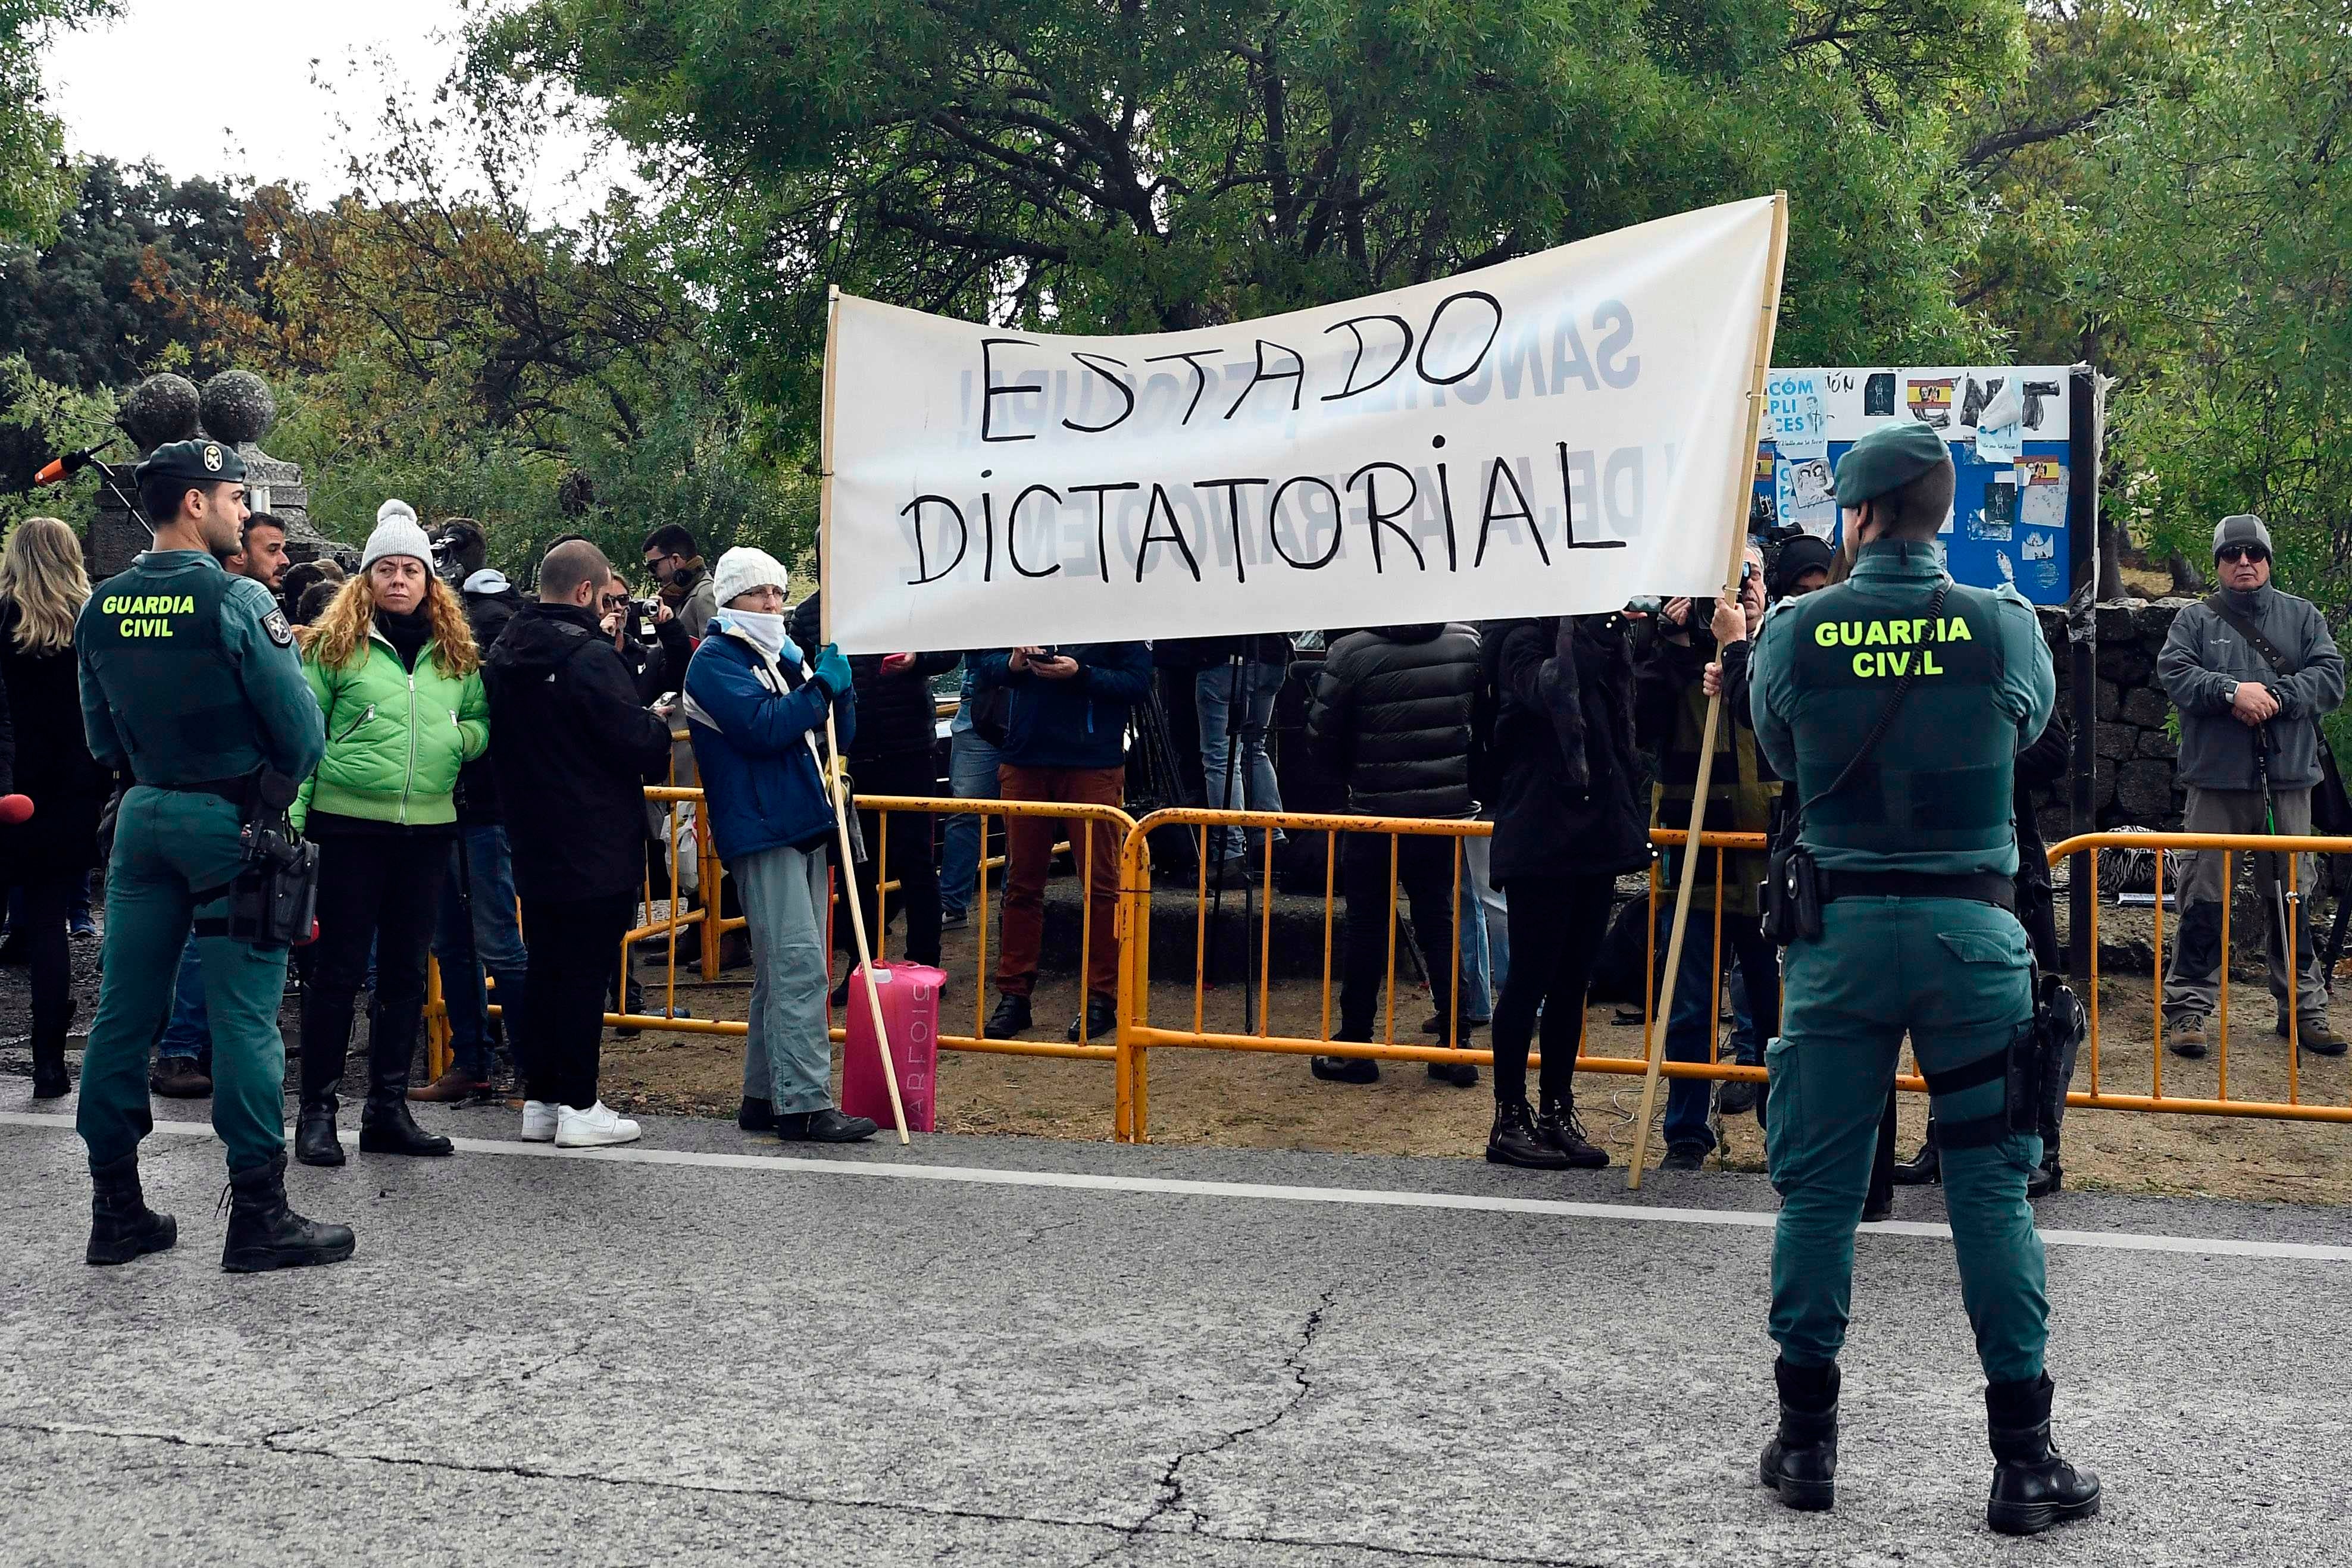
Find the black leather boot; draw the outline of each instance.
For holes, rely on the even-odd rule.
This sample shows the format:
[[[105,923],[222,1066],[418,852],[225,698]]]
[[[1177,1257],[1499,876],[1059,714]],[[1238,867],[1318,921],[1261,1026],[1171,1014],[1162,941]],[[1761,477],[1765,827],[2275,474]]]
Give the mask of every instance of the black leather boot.
[[[1917,1155],[1909,1161],[1896,1163],[1893,1168],[1893,1183],[1898,1186],[1940,1184],[1940,1158],[1935,1123],[1931,1117],[1927,1124],[1926,1138]]]
[[[284,1189],[285,1155],[281,1150],[263,1165],[230,1174],[230,1217],[222,1258],[224,1271],[252,1272],[339,1262],[351,1257],[355,1242],[351,1228],[311,1221],[289,1210]]]
[[[142,1255],[170,1249],[176,1241],[176,1223],[171,1216],[152,1211],[145,1206],[139,1178],[136,1151],[105,1166],[92,1166],[92,1228],[86,1252],[86,1261],[94,1266],[124,1264]]]
[[[2030,1177],[2026,1195],[2030,1200],[2040,1198],[2063,1188],[2063,1167],[2060,1162],[2058,1145],[2054,1140],[2045,1140],[2045,1157]]]
[[[2045,1373],[2035,1379],[1988,1384],[1986,1394],[1990,1445],[1996,1459],[1987,1514],[1988,1524],[1996,1531],[2014,1535],[2038,1534],[2061,1522],[2097,1516],[2102,1490],[2095,1473],[2073,1466],[2059,1454],[2053,1444],[2051,1416],[2054,1385]]]
[[[337,1101],[331,1092],[320,1096],[304,1097],[299,1110],[295,1155],[302,1164],[317,1166],[341,1166],[346,1160],[336,1132]]]
[[[1033,1026],[1032,1004],[1029,997],[1001,994],[1000,998],[986,1022],[983,1030],[984,1038],[1001,1040],[1015,1039]]]
[[[1537,1122],[1537,1135],[1561,1154],[1569,1168],[1586,1169],[1606,1168],[1610,1162],[1608,1153],[1588,1141],[1571,1100],[1545,1097]]]
[[[427,1133],[415,1122],[406,1102],[405,1081],[374,1091],[362,1109],[358,1145],[361,1152],[418,1156],[446,1156],[454,1154],[454,1144],[448,1137]]]
[[[1499,1102],[1485,1156],[1488,1162],[1533,1169],[1564,1169],[1570,1165],[1568,1155],[1539,1134],[1532,1109],[1524,1099]]]
[[[1775,1437],[1764,1448],[1759,1465],[1759,1482],[1774,1489],[1784,1505],[1801,1511],[1822,1511],[1832,1508],[1836,1465],[1837,1405],[1841,1381],[1838,1366],[1792,1367],[1783,1360],[1775,1360],[1774,1375],[1779,1399],[1779,1427]]]
[[[33,1080],[31,1099],[37,1100],[60,1098],[69,1092],[71,1085],[65,1061],[66,1027],[59,1025],[48,1030],[36,1030],[32,1040]]]
[[[780,1141],[836,1144],[858,1142],[872,1137],[878,1130],[877,1123],[868,1118],[849,1116],[835,1108],[827,1107],[814,1112],[774,1114],[774,1131]]]

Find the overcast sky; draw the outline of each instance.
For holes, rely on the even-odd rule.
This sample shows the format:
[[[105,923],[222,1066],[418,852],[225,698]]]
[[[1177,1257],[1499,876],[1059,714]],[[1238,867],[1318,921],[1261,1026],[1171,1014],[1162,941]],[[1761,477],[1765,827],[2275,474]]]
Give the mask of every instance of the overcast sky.
[[[43,63],[51,109],[63,119],[73,152],[133,162],[151,158],[175,175],[299,182],[317,198],[342,190],[351,151],[378,146],[383,72],[389,70],[423,105],[457,57],[458,0],[123,0],[114,24],[58,38]],[[541,212],[571,211],[585,204],[562,181],[588,157],[585,140],[572,137],[542,151],[532,205]]]

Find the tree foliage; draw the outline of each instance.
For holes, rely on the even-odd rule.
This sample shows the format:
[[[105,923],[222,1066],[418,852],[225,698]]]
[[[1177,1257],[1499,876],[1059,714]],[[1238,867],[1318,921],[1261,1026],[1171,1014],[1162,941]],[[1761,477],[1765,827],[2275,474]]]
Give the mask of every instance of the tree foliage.
[[[2145,95],[2101,137],[2099,202],[2088,225],[2089,292],[2126,342],[2137,374],[2116,400],[2118,432],[2147,525],[2158,547],[2206,559],[2213,521],[2232,511],[2258,511],[2273,523],[2284,575],[2341,615],[2352,610],[2352,399],[2342,372],[2352,353],[2352,40],[2341,2],[2285,0],[2256,7],[2200,0],[2177,18],[2178,88]]]
[[[64,156],[62,126],[44,107],[39,66],[41,46],[58,29],[81,26],[114,13],[113,0],[0,0],[0,244],[44,244],[76,189],[75,172]]]
[[[394,101],[385,111],[386,151],[352,164],[354,193],[317,210],[280,185],[255,191],[246,211],[247,241],[266,261],[251,291],[199,289],[178,302],[199,322],[206,347],[290,390],[288,418],[271,444],[313,475],[314,520],[333,538],[362,537],[385,495],[400,494],[428,517],[463,514],[484,523],[499,558],[520,564],[559,530],[609,536],[633,559],[639,537],[656,523],[682,521],[716,545],[747,534],[788,555],[811,532],[807,487],[785,481],[760,443],[765,427],[707,340],[707,317],[668,260],[664,235],[625,193],[574,224],[540,223],[519,195],[529,143],[512,120],[461,103],[422,120]]]
[[[83,170],[79,188],[47,246],[0,254],[0,353],[21,354],[40,377],[79,388],[119,387],[162,368],[200,378],[225,366],[189,307],[198,294],[249,308],[255,301],[263,264],[247,235],[245,205],[238,193],[205,179],[176,181],[152,165],[128,169],[99,158]]]
[[[680,181],[677,206],[730,335],[775,398],[805,412],[826,284],[965,317],[1085,330],[1156,330],[1239,319],[1445,276],[1692,206],[1786,186],[1795,200],[1784,352],[1794,359],[1942,357],[1979,346],[1982,335],[1950,298],[1951,192],[1931,131],[1950,101],[2014,66],[2021,43],[2008,0],[1667,0],[1642,8],[1597,0],[1212,0],[1173,6],[1029,0],[540,0],[481,29],[476,76],[554,83],[609,105],[610,124]]]

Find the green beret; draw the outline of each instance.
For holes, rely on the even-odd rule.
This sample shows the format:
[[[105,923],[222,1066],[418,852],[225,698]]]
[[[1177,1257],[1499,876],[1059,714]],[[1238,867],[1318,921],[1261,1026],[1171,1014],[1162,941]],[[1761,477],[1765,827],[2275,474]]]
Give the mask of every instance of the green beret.
[[[1878,427],[1853,444],[1835,466],[1832,492],[1840,507],[1855,507],[1892,491],[1950,460],[1945,442],[1937,432],[1922,423],[1905,421]]]
[[[134,469],[134,483],[142,484],[151,479],[188,481],[193,483],[241,482],[246,478],[245,465],[233,444],[208,439],[194,439],[162,444]]]

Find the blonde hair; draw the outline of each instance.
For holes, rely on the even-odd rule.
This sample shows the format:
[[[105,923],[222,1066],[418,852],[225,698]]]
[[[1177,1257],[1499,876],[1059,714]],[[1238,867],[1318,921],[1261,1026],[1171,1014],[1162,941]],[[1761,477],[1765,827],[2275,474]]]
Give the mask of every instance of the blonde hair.
[[[18,649],[36,654],[71,647],[77,616],[90,593],[79,540],[68,525],[52,517],[25,518],[11,531],[0,554],[0,599],[15,602],[20,614],[14,636]]]
[[[362,654],[370,637],[376,606],[368,573],[362,573],[346,579],[325,611],[310,625],[296,629],[306,655],[326,668],[342,668]],[[461,678],[479,668],[478,652],[457,597],[440,580],[428,574],[425,610],[429,621],[434,662],[447,677]]]

